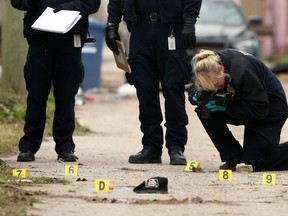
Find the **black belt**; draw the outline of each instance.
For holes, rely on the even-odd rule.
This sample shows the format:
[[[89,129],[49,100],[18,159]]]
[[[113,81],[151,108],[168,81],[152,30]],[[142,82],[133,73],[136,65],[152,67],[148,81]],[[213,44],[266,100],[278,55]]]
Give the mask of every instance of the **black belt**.
[[[147,15],[140,16],[140,19],[145,20],[155,21],[159,21],[161,16],[159,15],[161,14],[155,13],[151,13]]]

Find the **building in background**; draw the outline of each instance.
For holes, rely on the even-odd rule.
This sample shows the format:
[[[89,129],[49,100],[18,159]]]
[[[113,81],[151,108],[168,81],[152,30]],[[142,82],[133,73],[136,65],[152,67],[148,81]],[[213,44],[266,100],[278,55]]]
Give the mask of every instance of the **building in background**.
[[[278,60],[282,57],[288,54],[288,25],[287,27],[288,19],[288,1],[286,0],[237,0],[238,3],[247,17],[258,16],[262,18],[263,23],[261,27],[255,29],[259,36],[261,42],[262,52],[262,59],[274,59]]]

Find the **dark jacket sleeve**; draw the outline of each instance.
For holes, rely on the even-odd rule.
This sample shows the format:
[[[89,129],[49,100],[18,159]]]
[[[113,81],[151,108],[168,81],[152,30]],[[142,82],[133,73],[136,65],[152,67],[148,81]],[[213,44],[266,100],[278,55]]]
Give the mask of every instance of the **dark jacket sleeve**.
[[[33,8],[33,5],[30,4],[29,0],[11,0],[11,5],[15,8],[19,10],[26,11],[27,11]]]
[[[72,0],[74,1],[69,1],[65,3],[59,5],[65,10],[75,10],[80,11],[80,14],[84,16],[86,16],[93,13],[97,12],[100,6],[101,0]]]
[[[58,4],[57,5],[57,1],[52,2],[52,4],[56,4],[57,6],[61,6],[64,10],[73,10],[80,11],[81,15],[86,16],[87,16],[98,11],[100,6],[101,0],[74,0],[70,1],[67,1],[63,3]],[[45,1],[45,3],[41,2],[26,0],[11,0],[11,4],[14,8],[25,11],[28,11],[41,4],[45,6],[45,5],[49,5],[49,1]]]
[[[122,17],[122,13],[123,5],[125,1],[119,0],[109,0],[108,9],[108,22],[111,23],[119,24],[121,21]],[[130,0],[128,0],[126,4],[127,4],[132,1]],[[129,5],[126,7],[129,8]]]
[[[190,19],[194,19],[196,20],[199,15],[202,2],[202,0],[183,0],[183,19],[189,18]]]
[[[252,72],[250,68],[241,68],[236,71],[232,68],[231,68],[234,72],[231,77],[236,86],[236,90],[240,97],[240,100],[236,103],[232,104],[228,104],[227,109],[227,114],[237,119],[248,121],[260,120],[265,118],[269,112],[269,98],[267,92],[259,79],[256,74]]]

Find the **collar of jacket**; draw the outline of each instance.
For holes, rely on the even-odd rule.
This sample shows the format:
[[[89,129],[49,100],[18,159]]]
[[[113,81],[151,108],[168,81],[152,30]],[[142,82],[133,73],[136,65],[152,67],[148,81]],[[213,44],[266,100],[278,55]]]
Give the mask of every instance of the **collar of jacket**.
[[[229,55],[229,53],[222,51],[215,51],[215,53],[219,55],[221,60],[221,62],[227,72],[228,70],[229,72],[231,64],[231,60],[232,56]]]

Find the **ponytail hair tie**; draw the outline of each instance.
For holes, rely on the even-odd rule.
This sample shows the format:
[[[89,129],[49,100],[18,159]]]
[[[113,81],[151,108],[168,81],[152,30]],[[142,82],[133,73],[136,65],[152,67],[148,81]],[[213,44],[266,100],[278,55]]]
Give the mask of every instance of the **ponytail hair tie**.
[[[210,55],[209,54],[205,54],[199,57],[201,61],[202,60],[203,60],[209,57]]]

